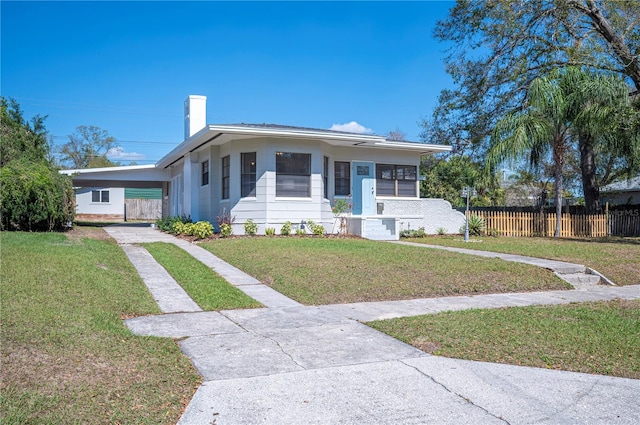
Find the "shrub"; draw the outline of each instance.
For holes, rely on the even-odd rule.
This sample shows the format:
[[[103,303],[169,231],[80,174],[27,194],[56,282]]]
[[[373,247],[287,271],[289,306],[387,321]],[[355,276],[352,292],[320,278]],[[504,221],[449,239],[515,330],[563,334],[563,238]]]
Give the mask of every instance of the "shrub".
[[[45,162],[32,162],[24,160],[14,160],[3,166],[0,170],[0,224],[0,230],[45,231],[61,230],[74,221],[75,217],[75,194],[72,187],[71,178],[62,174]]]
[[[421,227],[416,230],[407,229],[400,232],[400,237],[407,238],[422,238],[426,237],[426,233],[424,227]]]
[[[443,227],[439,227],[436,229],[436,233],[441,236],[446,234],[447,233],[447,229]]]
[[[207,238],[213,235],[213,227],[211,223],[207,221],[200,221],[192,225],[191,231],[191,235],[195,236],[196,238],[201,239]]]
[[[325,234],[325,227],[311,220],[307,220],[307,226],[311,232],[312,234],[320,236]]]
[[[298,235],[306,235],[306,231],[304,229],[298,228],[297,230],[296,228],[295,234]]]
[[[274,236],[276,231],[275,228],[271,227],[269,227],[265,229],[265,235],[270,236]]]
[[[474,236],[479,236],[483,235],[485,228],[485,222],[483,218],[477,215],[473,214],[468,217],[468,223],[469,235]],[[459,231],[461,234],[465,234],[465,226],[463,225]]]
[[[291,233],[292,228],[292,224],[290,221],[286,221],[282,226],[280,232],[281,235],[284,236],[289,236]]]
[[[231,224],[227,223],[223,223],[219,225],[220,229],[220,235],[223,239],[232,235],[233,231]]]
[[[178,220],[173,222],[170,229],[170,233],[177,235],[180,235],[185,233],[185,229],[186,223],[182,223],[184,222]]]
[[[171,216],[163,218],[156,221],[157,226],[161,231],[173,233],[173,227],[174,223],[178,222],[183,223],[191,223],[191,218],[183,215],[184,216]]]
[[[351,211],[352,206],[349,200],[345,199],[339,199],[335,200],[334,205],[332,209],[333,214],[336,216],[340,216],[344,214],[350,213]]]
[[[245,235],[253,236],[257,233],[258,227],[258,225],[251,219],[247,219],[245,223],[244,222],[244,227]]]

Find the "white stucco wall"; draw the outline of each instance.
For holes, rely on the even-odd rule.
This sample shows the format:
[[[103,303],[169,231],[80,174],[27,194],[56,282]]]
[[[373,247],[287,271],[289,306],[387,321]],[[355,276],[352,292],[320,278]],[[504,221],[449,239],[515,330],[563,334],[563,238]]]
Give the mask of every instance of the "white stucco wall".
[[[387,198],[386,199],[377,201],[383,203],[383,215],[398,217],[399,221],[400,231],[410,229],[417,229],[421,227],[425,227],[425,232],[429,234],[436,234],[438,228],[444,228],[447,233],[458,233],[460,227],[464,225],[464,214],[453,209],[448,201],[441,199],[394,200]]]

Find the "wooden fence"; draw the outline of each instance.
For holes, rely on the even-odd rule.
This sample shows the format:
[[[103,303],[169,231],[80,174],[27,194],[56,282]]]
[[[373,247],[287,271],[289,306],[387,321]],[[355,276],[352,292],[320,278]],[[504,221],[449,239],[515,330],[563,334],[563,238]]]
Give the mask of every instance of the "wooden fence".
[[[517,237],[529,237],[533,236],[552,237],[555,231],[556,219],[556,213],[493,211],[472,211],[471,214],[477,215],[483,218],[488,231],[496,231],[500,236]],[[606,214],[590,215],[578,215],[566,213],[561,215],[561,237],[605,237],[609,234]]]
[[[125,220],[156,220],[162,217],[162,199],[125,199]]]

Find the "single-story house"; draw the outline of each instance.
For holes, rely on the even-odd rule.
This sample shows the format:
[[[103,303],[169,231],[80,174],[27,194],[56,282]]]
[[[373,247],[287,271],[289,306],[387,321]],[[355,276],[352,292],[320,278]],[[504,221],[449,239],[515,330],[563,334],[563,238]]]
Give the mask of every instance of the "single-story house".
[[[640,176],[627,180],[610,184],[600,188],[600,195],[602,205],[606,202],[612,205],[640,205]]]
[[[154,165],[63,171],[74,176],[74,186],[162,187],[163,216],[190,216],[193,221],[207,220],[216,225],[218,217],[227,215],[233,219],[234,234],[244,234],[244,222],[251,218],[258,226],[260,234],[271,226],[277,233],[285,222],[290,221],[294,228],[304,228],[309,219],[323,225],[328,232],[335,233],[339,229],[332,208],[338,199],[346,199],[351,206],[347,227],[351,233],[374,239],[397,239],[401,230],[423,227],[431,234],[441,227],[452,233],[456,232],[464,222],[464,216],[451,208],[449,202],[439,199],[419,199],[419,168],[421,156],[450,151],[450,146],[390,140],[382,136],[278,125],[256,124],[206,125],[206,96],[189,96],[185,102],[185,140]]]

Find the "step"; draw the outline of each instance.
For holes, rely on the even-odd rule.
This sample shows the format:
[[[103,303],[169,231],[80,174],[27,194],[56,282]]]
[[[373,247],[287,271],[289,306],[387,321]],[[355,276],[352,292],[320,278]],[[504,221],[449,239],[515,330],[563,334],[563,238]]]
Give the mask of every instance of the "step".
[[[571,284],[574,288],[579,289],[596,285],[600,284],[601,280],[600,276],[591,274],[579,273],[574,273],[562,274],[556,273],[557,276]]]

